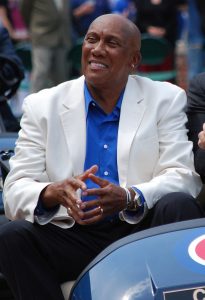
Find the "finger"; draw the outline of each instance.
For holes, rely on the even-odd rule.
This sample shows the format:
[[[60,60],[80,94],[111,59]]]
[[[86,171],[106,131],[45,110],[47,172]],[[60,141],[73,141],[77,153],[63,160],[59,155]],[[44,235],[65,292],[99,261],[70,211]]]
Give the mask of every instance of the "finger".
[[[84,214],[85,213],[81,210],[80,205],[79,207],[76,203],[76,206],[72,205],[74,206],[69,206],[67,209],[68,215],[72,217],[75,220],[79,220],[83,218]]]
[[[68,209],[68,208],[71,209],[72,211],[72,215],[73,213],[77,214],[81,214],[83,212],[80,205],[81,199],[79,202],[79,198],[76,192],[69,189],[65,190],[66,194],[63,196],[64,200],[62,204]],[[69,209],[69,215],[71,212]]]
[[[204,135],[204,131],[200,131],[198,134],[199,139],[200,138]]]
[[[105,194],[105,190],[104,192],[103,188],[94,188],[92,189],[88,189],[82,192],[82,196],[84,197],[91,196],[101,196]]]
[[[199,140],[199,142],[204,142],[205,140],[205,136],[203,132],[200,132],[198,136]]]
[[[95,200],[91,200],[83,202],[83,206],[82,204],[81,209],[83,208],[84,211],[95,209],[97,207],[102,206],[100,201],[97,199]]]
[[[205,150],[205,140],[199,140],[198,142],[198,146],[202,149]]]
[[[89,219],[83,220],[79,219],[81,220],[76,221],[78,224],[83,225],[90,225],[98,222],[102,220],[103,219],[101,215],[100,216],[96,216]]]
[[[101,187],[104,187],[108,185],[109,183],[110,182],[99,177],[94,175],[95,174],[89,174],[89,179],[90,179],[95,183]]]
[[[71,214],[70,214],[78,223],[82,221],[87,221],[85,220],[90,219],[100,216],[102,213],[102,209],[98,206],[93,208],[89,211],[82,211],[84,212],[80,215],[75,215],[72,211],[71,209]]]
[[[77,203],[78,205],[79,197],[76,191],[78,185],[76,185],[72,183],[72,184],[70,184],[65,188],[63,197],[64,199],[67,204],[67,206],[76,206]],[[72,185],[72,187],[70,186]],[[74,187],[75,185],[75,189]]]
[[[91,174],[95,174],[98,170],[98,166],[96,165],[94,165],[92,166],[83,173],[77,177],[79,178],[79,179],[83,181],[87,179],[90,173]]]
[[[84,212],[83,220],[89,219],[96,216],[102,215],[103,209],[102,210],[101,206],[97,206],[97,207],[91,209]]]
[[[83,225],[87,225],[95,223],[101,221],[103,217],[103,213],[104,213],[102,208],[100,207],[98,207],[90,211],[84,213],[84,215],[82,219],[77,221],[79,222],[79,224]]]
[[[205,131],[205,123],[203,123],[203,131]]]
[[[76,177],[72,177],[74,178],[69,179],[67,183],[69,184],[67,185],[71,185],[75,190],[80,189],[85,190],[87,187],[85,183],[83,183],[85,182]]]

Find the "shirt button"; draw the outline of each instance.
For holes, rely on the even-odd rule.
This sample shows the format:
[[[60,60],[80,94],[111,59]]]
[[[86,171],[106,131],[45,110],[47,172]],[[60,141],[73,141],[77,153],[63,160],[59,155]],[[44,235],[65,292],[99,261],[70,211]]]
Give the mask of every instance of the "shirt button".
[[[96,107],[95,106],[95,103],[93,102],[92,101],[92,106]]]
[[[105,171],[104,174],[106,176],[109,174],[108,171]]]
[[[103,149],[105,149],[109,148],[108,147],[107,143],[106,145],[105,143],[103,147],[105,148]]]

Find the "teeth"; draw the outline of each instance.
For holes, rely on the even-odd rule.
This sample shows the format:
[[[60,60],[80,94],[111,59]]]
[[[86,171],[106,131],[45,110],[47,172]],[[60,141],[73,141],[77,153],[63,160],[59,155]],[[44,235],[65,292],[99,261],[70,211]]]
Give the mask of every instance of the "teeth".
[[[106,66],[100,63],[91,62],[91,66],[95,68],[106,68]]]

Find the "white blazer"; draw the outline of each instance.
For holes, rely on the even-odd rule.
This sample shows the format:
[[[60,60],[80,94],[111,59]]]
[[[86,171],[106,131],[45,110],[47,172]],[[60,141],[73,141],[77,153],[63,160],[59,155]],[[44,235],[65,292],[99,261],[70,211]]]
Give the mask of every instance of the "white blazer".
[[[149,210],[164,195],[170,192],[181,191],[197,196],[202,186],[199,175],[194,171],[192,148],[192,143],[188,141],[185,125],[187,120],[185,112],[186,100],[186,94],[181,88],[169,83],[153,81],[149,79],[134,75],[129,77],[125,91],[121,109],[118,138],[117,153],[117,160],[120,186],[124,187],[134,185],[141,190],[146,200]],[[13,219],[25,219],[34,223],[34,210],[37,204],[39,195],[43,188],[52,182],[59,181],[82,173],[86,152],[86,118],[84,98],[84,76],[78,79],[66,82],[50,89],[43,90],[35,94],[30,95],[25,99],[23,107],[24,112],[21,122],[21,128],[16,146],[15,155],[10,161],[11,170],[5,182],[4,189],[4,195],[5,211],[8,218]],[[67,213],[65,208],[61,207],[59,211],[51,217],[50,221],[60,226],[69,227],[75,222]]]

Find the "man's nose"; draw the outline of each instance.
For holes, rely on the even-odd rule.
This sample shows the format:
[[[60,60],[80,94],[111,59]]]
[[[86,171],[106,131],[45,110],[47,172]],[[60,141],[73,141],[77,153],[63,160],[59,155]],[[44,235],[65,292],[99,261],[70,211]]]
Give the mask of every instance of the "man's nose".
[[[92,53],[95,55],[103,55],[105,52],[105,43],[104,45],[103,41],[99,41],[99,42],[95,44],[92,50]]]

